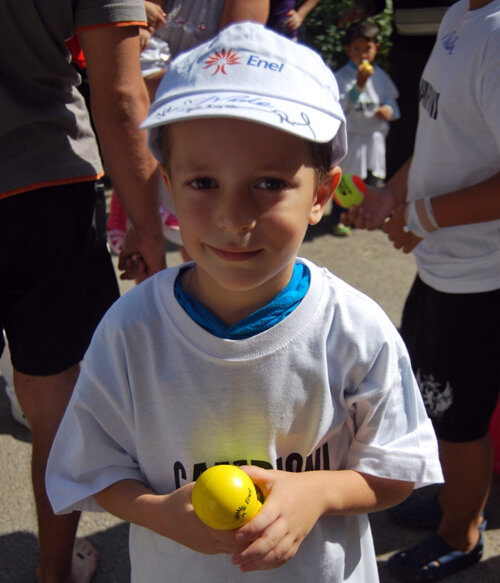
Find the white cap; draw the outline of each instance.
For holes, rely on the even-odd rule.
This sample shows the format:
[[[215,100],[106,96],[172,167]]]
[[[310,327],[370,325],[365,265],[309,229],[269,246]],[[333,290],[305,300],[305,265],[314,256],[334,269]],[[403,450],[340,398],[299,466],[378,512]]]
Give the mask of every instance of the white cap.
[[[160,127],[178,121],[209,117],[230,117],[256,122],[287,132],[317,143],[333,141],[331,166],[338,164],[347,152],[345,120],[339,101],[338,87],[334,76],[319,54],[304,45],[295,43],[257,23],[245,22],[231,25],[223,30],[213,39],[179,55],[172,61],[160,84],[146,120],[141,127],[149,130],[149,147],[159,162],[163,161],[160,139]]]

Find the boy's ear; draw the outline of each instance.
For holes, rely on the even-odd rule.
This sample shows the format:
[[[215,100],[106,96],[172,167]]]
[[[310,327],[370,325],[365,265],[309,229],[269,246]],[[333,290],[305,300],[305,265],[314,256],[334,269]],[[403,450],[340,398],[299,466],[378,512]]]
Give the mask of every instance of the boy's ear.
[[[160,163],[160,170],[162,177],[162,178],[166,185],[169,192],[172,192],[170,179],[167,168],[164,163]]]
[[[309,219],[309,224],[312,225],[316,224],[321,220],[326,205],[339,183],[343,172],[339,166],[332,167],[318,188],[315,202],[312,207]]]

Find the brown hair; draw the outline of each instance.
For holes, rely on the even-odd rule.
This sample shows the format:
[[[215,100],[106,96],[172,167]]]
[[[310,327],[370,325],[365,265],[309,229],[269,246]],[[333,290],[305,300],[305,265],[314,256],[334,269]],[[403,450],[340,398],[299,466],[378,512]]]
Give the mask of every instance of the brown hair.
[[[372,41],[378,44],[378,37],[381,31],[379,26],[375,23],[370,22],[366,21],[363,21],[352,24],[348,29],[346,33],[343,41],[343,45],[346,46],[350,45],[356,38],[363,38],[368,41]]]

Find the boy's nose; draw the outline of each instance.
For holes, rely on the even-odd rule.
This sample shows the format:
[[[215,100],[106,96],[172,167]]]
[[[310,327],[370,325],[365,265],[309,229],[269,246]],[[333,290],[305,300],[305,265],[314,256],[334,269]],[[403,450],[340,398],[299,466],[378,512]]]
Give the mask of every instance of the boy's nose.
[[[223,203],[219,206],[218,221],[218,225],[222,230],[234,233],[240,233],[253,229],[256,223],[256,215],[251,195],[247,195],[243,196],[237,193],[228,193],[224,198]]]

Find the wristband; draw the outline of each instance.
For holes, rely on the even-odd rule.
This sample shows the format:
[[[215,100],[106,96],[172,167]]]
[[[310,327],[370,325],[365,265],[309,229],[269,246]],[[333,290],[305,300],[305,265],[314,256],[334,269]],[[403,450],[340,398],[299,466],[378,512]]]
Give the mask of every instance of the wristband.
[[[431,197],[427,195],[424,199],[425,210],[430,221],[432,225],[435,229],[438,229],[439,227],[436,220],[432,206],[431,201]]]
[[[426,197],[410,201],[405,208],[405,215],[406,225],[402,228],[406,232],[411,232],[418,237],[422,239],[439,228],[436,222],[430,203],[430,197]]]
[[[349,92],[349,96],[350,100],[356,103],[358,102],[361,92],[361,90],[355,84]]]

